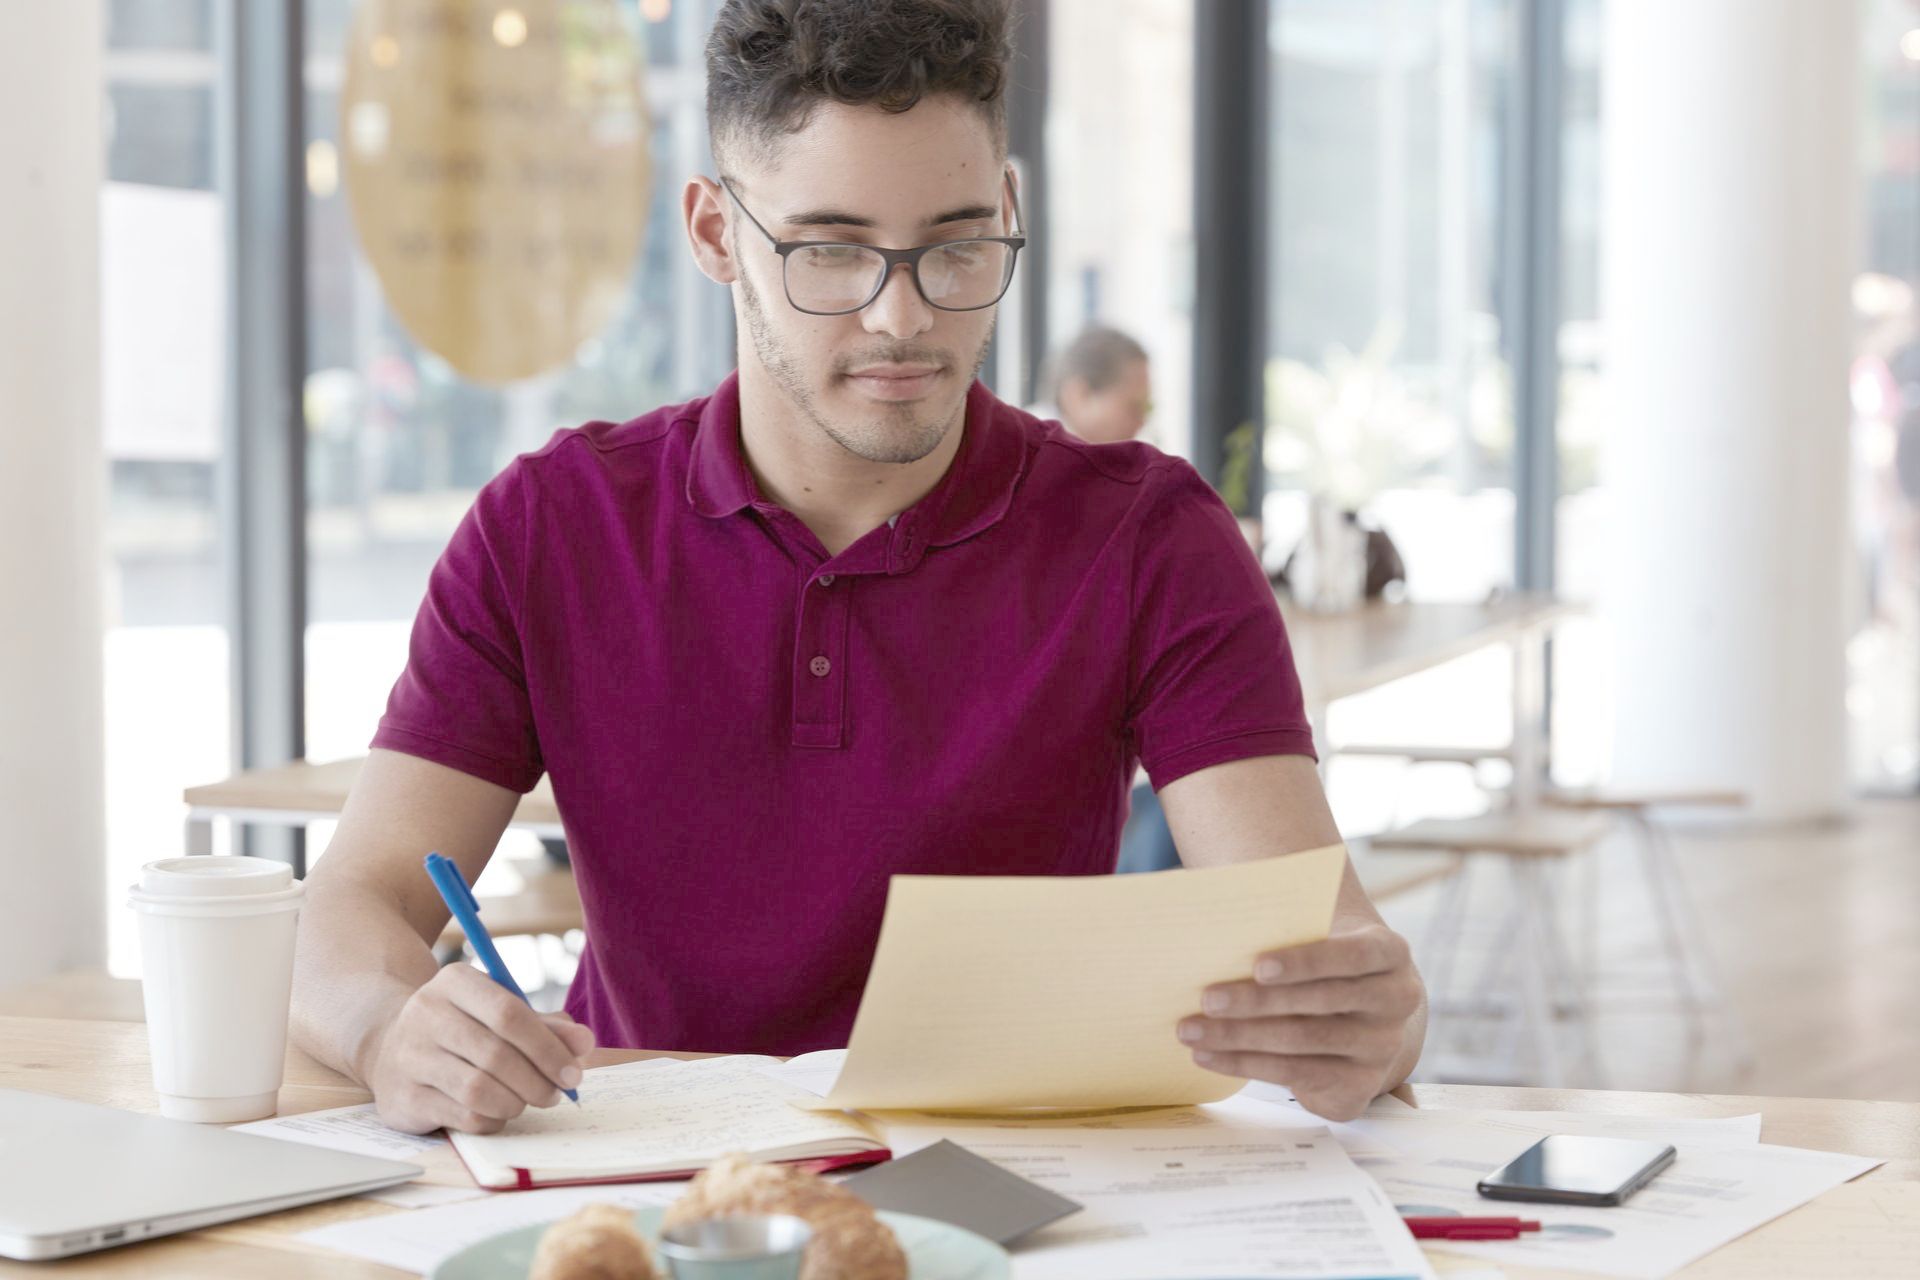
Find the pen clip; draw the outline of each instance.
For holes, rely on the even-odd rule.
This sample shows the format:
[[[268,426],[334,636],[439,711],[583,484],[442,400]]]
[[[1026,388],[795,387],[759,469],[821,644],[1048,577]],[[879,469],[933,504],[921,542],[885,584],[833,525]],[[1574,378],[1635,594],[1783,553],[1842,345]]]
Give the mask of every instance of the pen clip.
[[[430,876],[450,892],[457,892],[460,904],[477,916],[480,909],[479,904],[455,862],[436,851],[427,855],[426,863]],[[449,907],[455,906],[455,902],[449,901]]]

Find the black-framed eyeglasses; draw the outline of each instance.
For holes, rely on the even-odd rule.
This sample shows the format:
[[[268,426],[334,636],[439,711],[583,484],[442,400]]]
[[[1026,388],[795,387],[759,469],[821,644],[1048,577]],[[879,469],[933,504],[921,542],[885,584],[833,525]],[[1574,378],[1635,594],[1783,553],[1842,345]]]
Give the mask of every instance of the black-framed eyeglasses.
[[[887,249],[858,243],[777,240],[742,202],[727,178],[719,179],[747,219],[764,235],[783,262],[783,282],[790,304],[803,313],[826,316],[850,314],[864,309],[879,296],[896,266],[906,264],[921,298],[936,309],[959,312],[979,310],[997,304],[1010,286],[1017,254],[1027,244],[1016,191],[1008,178],[1016,236],[978,237],[932,243],[908,249]]]

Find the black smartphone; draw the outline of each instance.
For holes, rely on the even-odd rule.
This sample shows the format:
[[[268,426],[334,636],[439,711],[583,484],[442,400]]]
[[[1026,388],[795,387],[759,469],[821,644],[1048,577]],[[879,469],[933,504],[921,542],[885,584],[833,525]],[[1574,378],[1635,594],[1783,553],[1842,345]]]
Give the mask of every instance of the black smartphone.
[[[1618,1206],[1674,1161],[1675,1147],[1654,1142],[1607,1137],[1552,1135],[1544,1138],[1476,1185],[1481,1196],[1496,1199],[1594,1206]]]

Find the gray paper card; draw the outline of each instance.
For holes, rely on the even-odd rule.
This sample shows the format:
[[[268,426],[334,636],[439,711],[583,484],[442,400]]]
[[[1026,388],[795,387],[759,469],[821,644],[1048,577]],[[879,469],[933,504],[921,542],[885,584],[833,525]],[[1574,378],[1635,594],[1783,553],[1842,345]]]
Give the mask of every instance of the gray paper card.
[[[1079,1210],[1083,1206],[944,1139],[905,1157],[892,1160],[846,1178],[839,1184],[862,1197],[876,1208],[921,1216],[956,1225],[1003,1245]]]

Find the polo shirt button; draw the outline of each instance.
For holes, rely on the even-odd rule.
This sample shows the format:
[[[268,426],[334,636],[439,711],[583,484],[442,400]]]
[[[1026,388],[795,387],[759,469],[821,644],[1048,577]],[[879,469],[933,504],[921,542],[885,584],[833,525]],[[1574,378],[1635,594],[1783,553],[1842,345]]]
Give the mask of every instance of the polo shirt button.
[[[809,664],[809,669],[815,677],[825,677],[831,672],[831,662],[826,656],[820,655],[812,658]]]
[[[818,582],[821,587],[831,587],[837,578],[832,574],[824,574],[819,577]]]

